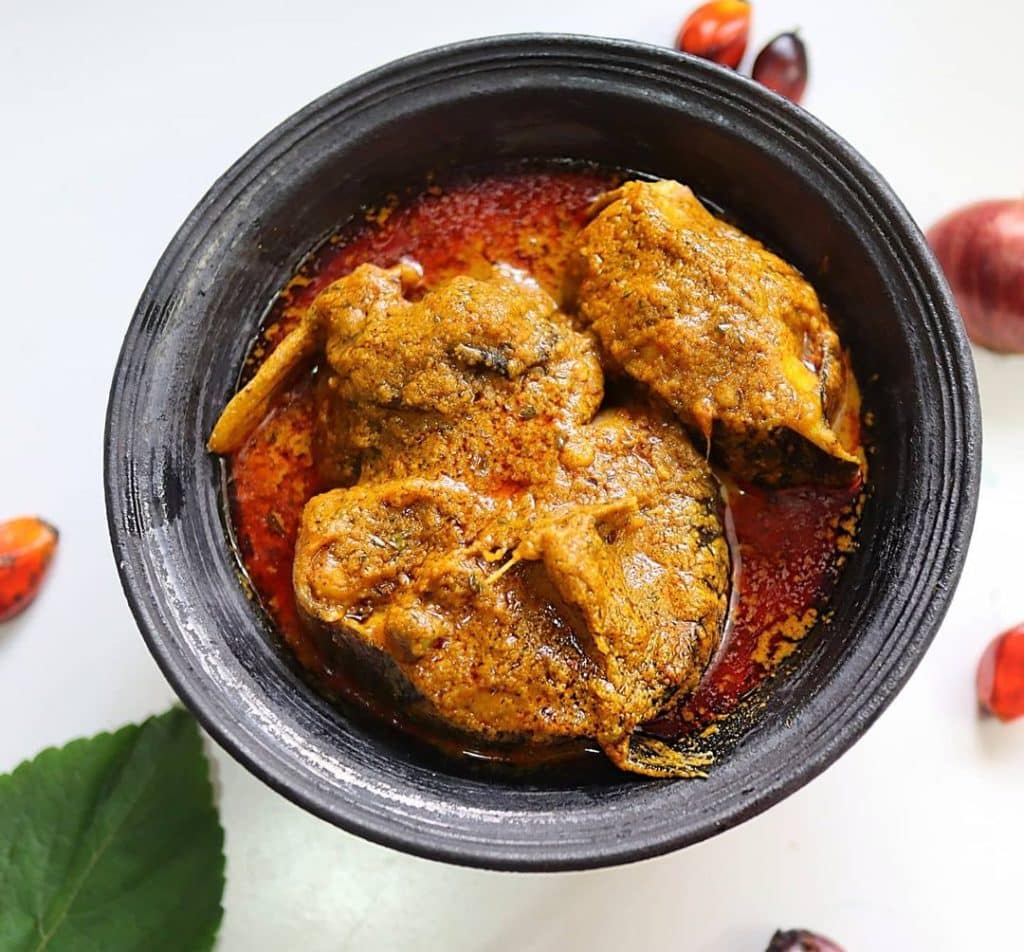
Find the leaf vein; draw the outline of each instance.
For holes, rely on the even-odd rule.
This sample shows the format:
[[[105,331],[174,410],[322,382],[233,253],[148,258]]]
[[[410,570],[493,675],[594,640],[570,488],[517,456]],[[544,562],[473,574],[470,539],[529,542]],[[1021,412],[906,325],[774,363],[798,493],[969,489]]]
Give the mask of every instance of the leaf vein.
[[[94,851],[72,886],[67,898],[47,932],[41,934],[41,940],[34,952],[45,950],[65,921],[73,904],[96,864],[116,837],[139,802],[158,768],[158,762],[154,760],[150,764],[144,781],[140,784],[127,809],[123,811],[107,835]],[[126,770],[133,760],[144,730],[142,727],[132,740],[128,756],[123,759],[112,787],[116,788],[120,783]],[[45,918],[49,918],[49,909]]]

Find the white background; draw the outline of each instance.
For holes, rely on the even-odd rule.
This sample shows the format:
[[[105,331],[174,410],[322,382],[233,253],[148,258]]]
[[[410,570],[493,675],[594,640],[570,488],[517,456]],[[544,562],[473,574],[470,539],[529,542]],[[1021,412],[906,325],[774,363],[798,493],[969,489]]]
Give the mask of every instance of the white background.
[[[627,3],[485,2],[261,2],[88,3],[0,0],[0,518],[39,511],[63,531],[60,555],[42,598],[22,619],[0,628],[0,770],[51,745],[164,709],[173,695],[148,655],[120,592],[109,550],[102,499],[101,438],[108,385],[121,339],[146,278],[177,227],[217,175],[272,126],[326,89],[400,54],[474,35],[533,30],[573,31],[669,43],[690,2],[631,0]],[[766,814],[716,839],[659,860],[607,871],[545,876],[490,874],[442,866],[372,846],[314,819],[271,792],[211,744],[229,853],[223,950],[346,949],[542,950],[655,948],[760,952],[775,926],[805,925],[830,934],[853,951],[1020,948],[1024,827],[1024,724],[978,723],[971,685],[976,660],[991,635],[1024,618],[1020,540],[1024,525],[1024,359],[978,354],[986,430],[982,500],[967,570],[943,630],[910,684],[866,737],[826,774]],[[756,40],[799,24],[811,50],[813,75],[805,105],[851,140],[881,169],[923,225],[965,200],[1024,193],[1024,122],[1020,68],[1024,7],[1014,0],[860,0],[856,3],[791,0],[756,4]]]

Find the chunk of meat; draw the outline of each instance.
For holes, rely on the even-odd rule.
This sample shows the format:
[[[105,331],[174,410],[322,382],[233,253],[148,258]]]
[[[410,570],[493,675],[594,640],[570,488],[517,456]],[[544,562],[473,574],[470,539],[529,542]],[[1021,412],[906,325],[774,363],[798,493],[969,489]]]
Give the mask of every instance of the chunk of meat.
[[[650,406],[640,405],[604,410],[565,447],[559,479],[542,494],[542,507],[568,513],[550,521],[523,544],[530,555],[538,555],[566,603],[581,612],[593,642],[592,652],[603,659],[604,678],[614,689],[603,696],[603,730],[596,735],[611,759],[625,769],[656,775],[686,774],[679,752],[637,736],[633,731],[678,696],[685,696],[696,686],[719,643],[727,611],[730,557],[722,526],[717,487],[704,460],[666,412]]]
[[[569,624],[552,624],[552,607],[524,575],[508,573],[489,582],[496,569],[490,558],[510,545],[498,540],[518,534],[507,507],[472,493],[465,485],[449,480],[425,480],[413,478],[340,488],[312,499],[305,509],[293,569],[298,606],[315,621],[328,627],[337,647],[369,663],[401,695],[414,699],[421,712],[461,731],[495,741],[528,739],[541,742],[590,734],[593,722],[587,676],[593,668]]]
[[[269,411],[275,397],[281,393],[297,372],[307,365],[324,346],[326,334],[348,337],[355,332],[368,315],[386,311],[391,303],[402,298],[403,289],[413,288],[420,279],[420,271],[412,265],[403,263],[387,270],[368,266],[360,269],[360,280],[342,286],[338,281],[320,294],[294,330],[290,332],[263,362],[254,376],[229,402],[218,419],[208,441],[209,451],[225,455],[239,449]]]
[[[709,442],[735,475],[775,485],[821,479],[849,484],[862,463],[840,417],[857,418],[857,391],[837,336],[812,287],[795,269],[738,229],[712,216],[687,187],[672,181],[644,182],[634,181],[599,198],[571,256],[566,286],[566,300],[598,337],[610,362],[663,398],[684,423]]]
[[[406,264],[388,270],[365,264],[322,291],[296,329],[287,336],[222,413],[208,444],[212,451],[222,453],[236,450],[263,417],[273,398],[295,371],[321,353],[325,356],[317,387],[317,455],[325,482],[345,486],[362,475],[367,479],[442,475],[509,490],[534,482],[568,427],[591,419],[603,397],[603,377],[593,336],[575,331],[547,292],[518,273],[498,268],[488,281],[460,275],[413,302],[404,295],[413,287],[419,273]]]
[[[494,499],[451,480],[406,479],[364,484],[318,496],[306,506],[296,554],[295,586],[300,606],[350,652],[373,661],[399,693],[416,697],[424,712],[460,730],[493,741],[526,740],[540,745],[577,737],[595,737],[613,761],[625,769],[658,775],[692,775],[707,761],[635,738],[634,731],[681,691],[692,690],[719,641],[726,610],[729,559],[720,519],[716,488],[706,464],[673,423],[655,411],[637,408],[607,412],[581,430],[577,439],[596,449],[590,459],[559,465],[558,478],[517,496]]]
[[[547,293],[519,275],[498,270],[489,280],[458,276],[413,302],[394,296],[385,307],[369,312],[355,334],[343,335],[330,328],[327,335],[327,360],[319,404],[320,459],[343,462],[345,468],[326,475],[343,484],[359,473],[365,479],[450,476],[480,487],[515,489],[547,477],[540,470],[555,459],[554,450],[567,428],[591,419],[603,397],[603,379],[595,340],[574,330]],[[338,299],[357,290],[379,270],[365,265],[332,286]]]

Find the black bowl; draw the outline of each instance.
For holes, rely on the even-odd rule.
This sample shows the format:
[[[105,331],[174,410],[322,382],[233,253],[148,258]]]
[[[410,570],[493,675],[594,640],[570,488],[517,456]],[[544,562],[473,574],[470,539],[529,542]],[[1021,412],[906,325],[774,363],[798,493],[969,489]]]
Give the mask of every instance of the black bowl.
[[[544,35],[486,39],[438,49],[393,63],[330,92],[276,128],[221,177],[174,237],[138,304],[116,369],[109,406],[105,447],[108,520],[122,582],[143,635],[169,681],[210,733],[256,775],[304,808],[352,832],[424,856],[483,867],[530,870],[584,868],[641,859],[698,841],[749,818],[805,784],[848,748],[889,703],[917,665],[944,615],[965,558],[979,484],[979,413],[971,358],[950,293],[919,231],[889,187],[859,154],[811,115],[731,72],[667,50],[608,40]],[[873,412],[870,500],[864,512],[861,547],[849,561],[836,591],[834,621],[811,636],[794,664],[766,691],[765,706],[704,782],[652,781],[625,775],[544,784],[470,776],[426,759],[408,742],[329,705],[304,683],[243,586],[223,515],[220,465],[204,450],[207,434],[235,386],[244,355],[272,296],[316,242],[355,214],[359,205],[443,169],[517,157],[587,159],[688,182],[809,274],[836,316]]]

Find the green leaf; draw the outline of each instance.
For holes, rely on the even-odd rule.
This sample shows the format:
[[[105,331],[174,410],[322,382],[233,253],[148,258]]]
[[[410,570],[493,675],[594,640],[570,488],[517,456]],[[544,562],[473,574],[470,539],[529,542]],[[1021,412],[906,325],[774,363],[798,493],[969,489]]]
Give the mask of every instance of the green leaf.
[[[219,822],[199,733],[190,715],[177,708],[137,725],[47,750],[0,779],[0,951],[38,950],[88,952],[189,952],[212,948],[222,915],[221,900],[224,884],[223,832]]]

